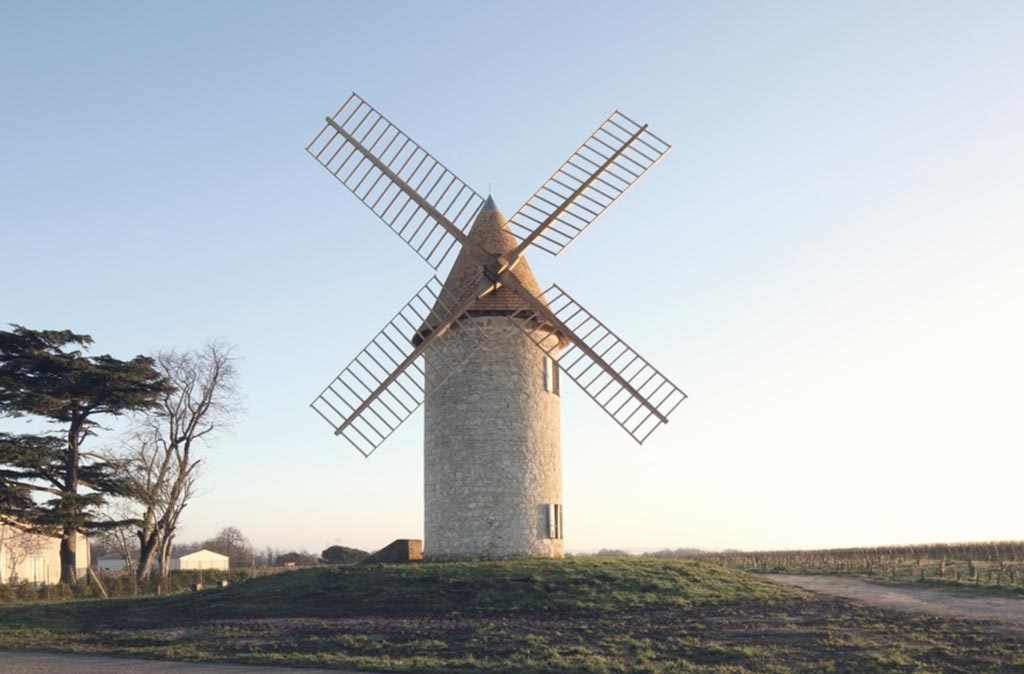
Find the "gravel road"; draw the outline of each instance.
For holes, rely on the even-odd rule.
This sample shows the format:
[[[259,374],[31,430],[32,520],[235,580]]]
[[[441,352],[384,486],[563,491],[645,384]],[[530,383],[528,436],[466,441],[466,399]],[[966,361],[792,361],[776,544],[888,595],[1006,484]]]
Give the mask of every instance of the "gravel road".
[[[1024,630],[1024,599],[1009,597],[994,597],[928,589],[884,585],[852,578],[820,575],[766,575],[764,578],[817,593],[841,597],[876,606],[917,613],[922,613],[951,618],[992,621],[1012,625]]]

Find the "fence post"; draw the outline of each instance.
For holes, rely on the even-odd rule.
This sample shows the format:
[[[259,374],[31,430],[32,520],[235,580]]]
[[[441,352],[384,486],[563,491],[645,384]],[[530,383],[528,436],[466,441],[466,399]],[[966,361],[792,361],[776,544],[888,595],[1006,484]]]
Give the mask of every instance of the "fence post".
[[[88,566],[87,571],[87,583],[90,576],[94,580],[97,586],[100,590],[104,598],[109,598],[106,590],[98,576],[92,568]]]

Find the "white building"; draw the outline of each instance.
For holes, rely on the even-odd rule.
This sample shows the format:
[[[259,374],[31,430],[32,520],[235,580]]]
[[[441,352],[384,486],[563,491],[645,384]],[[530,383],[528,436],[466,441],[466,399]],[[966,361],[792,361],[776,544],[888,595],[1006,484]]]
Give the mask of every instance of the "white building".
[[[96,561],[97,569],[102,572],[117,572],[124,571],[128,565],[125,559],[119,553],[111,553],[100,557]]]
[[[59,583],[61,574],[60,553],[60,538],[26,533],[8,525],[0,524],[0,583],[17,583],[25,581],[38,585]],[[88,539],[83,535],[77,533],[75,542],[76,548],[76,571],[79,578],[83,578],[90,563]]]
[[[208,570],[212,569],[219,570],[229,570],[229,557],[218,553],[203,549],[195,552],[184,554],[172,554],[170,565],[171,570]]]

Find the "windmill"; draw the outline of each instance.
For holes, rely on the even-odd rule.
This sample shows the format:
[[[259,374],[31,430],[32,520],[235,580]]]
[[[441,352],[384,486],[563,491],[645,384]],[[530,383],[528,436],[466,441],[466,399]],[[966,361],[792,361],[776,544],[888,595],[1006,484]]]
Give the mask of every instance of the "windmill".
[[[430,559],[498,558],[524,556],[563,557],[560,437],[559,370],[572,379],[635,440],[641,444],[687,396],[558,285],[541,290],[523,254],[532,247],[557,256],[670,149],[669,145],[619,111],[613,112],[508,221],[490,196],[484,199],[354,92],[305,149],[436,271],[456,246],[459,252],[444,283],[434,275],[310,405],[365,457],[374,451],[425,401],[425,555]]]

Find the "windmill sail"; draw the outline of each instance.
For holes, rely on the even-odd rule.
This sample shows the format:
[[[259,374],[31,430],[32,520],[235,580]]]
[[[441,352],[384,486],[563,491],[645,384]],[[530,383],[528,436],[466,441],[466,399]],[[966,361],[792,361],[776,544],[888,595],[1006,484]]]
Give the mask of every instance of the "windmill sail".
[[[465,254],[456,261],[457,289],[447,288],[435,277],[424,286],[310,405],[367,457],[432,394],[439,384],[474,354],[487,336],[474,320],[463,320],[474,303],[491,294],[477,314],[506,313],[543,350],[553,356],[550,336],[553,330],[570,342],[558,359],[560,368],[641,444],[687,396],[557,285],[544,293],[520,280],[513,268],[528,271],[521,256],[533,245],[557,256],[666,153],[671,146],[619,111],[614,111],[555,172],[507,223],[508,246],[486,246],[468,234],[477,216],[495,208],[360,97],[353,93],[306,147],[309,153],[436,270],[458,243]],[[427,381],[422,354],[428,349],[437,354],[437,381]]]
[[[466,233],[484,199],[354,92],[334,116],[330,118],[305,150],[343,184],[434,269],[441,265],[457,240],[450,228]]]
[[[549,353],[552,347],[545,348],[542,344],[551,331],[553,322],[561,323],[555,329],[568,332],[565,336],[572,343],[563,349],[558,360],[559,368],[574,381],[607,413],[640,444],[662,423],[667,423],[667,418],[687,396],[683,392],[556,284],[544,292],[550,314],[537,310],[517,314],[511,320],[542,349]]]
[[[311,407],[365,456],[369,455],[403,423],[445,379],[473,354],[486,337],[474,321],[461,321],[456,329],[448,329],[462,314],[468,301],[453,296],[436,277],[432,277],[352,361],[311,403]],[[433,349],[441,366],[437,368],[438,375],[426,382],[422,353],[427,348]],[[443,332],[447,339],[434,340]]]
[[[509,221],[510,229],[523,243],[516,252],[517,256],[533,245],[553,255],[559,254],[666,153],[671,146],[619,111],[615,111],[555,172]]]

